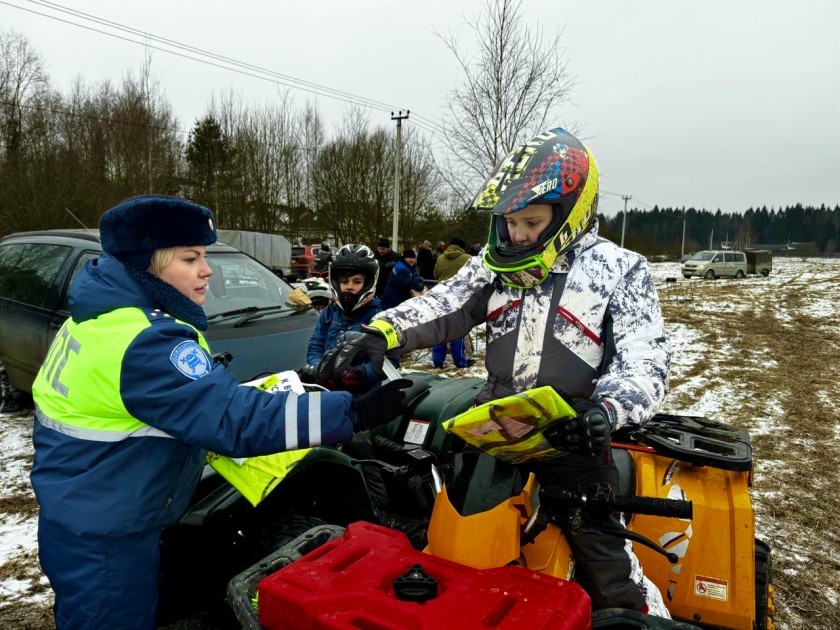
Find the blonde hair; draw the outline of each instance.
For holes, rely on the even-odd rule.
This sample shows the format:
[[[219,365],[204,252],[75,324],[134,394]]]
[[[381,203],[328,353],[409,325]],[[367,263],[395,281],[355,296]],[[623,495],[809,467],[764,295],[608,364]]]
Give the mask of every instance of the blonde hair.
[[[154,251],[150,264],[150,270],[155,276],[160,277],[160,274],[163,268],[171,262],[175,253],[175,247],[171,247],[167,248],[162,248]]]

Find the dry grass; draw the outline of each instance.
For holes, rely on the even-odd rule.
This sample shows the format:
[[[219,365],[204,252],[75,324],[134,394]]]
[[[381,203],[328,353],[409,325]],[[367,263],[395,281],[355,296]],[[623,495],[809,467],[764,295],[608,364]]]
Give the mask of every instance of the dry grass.
[[[753,488],[758,534],[772,547],[779,628],[840,628],[840,609],[835,602],[840,588],[840,504],[838,500],[840,447],[836,432],[840,422],[840,363],[836,360],[840,344],[840,329],[826,318],[809,314],[810,299],[828,289],[840,298],[838,283],[814,285],[803,277],[791,279],[772,293],[756,290],[756,282],[698,282],[693,300],[663,300],[663,313],[667,322],[681,323],[697,332],[708,349],[708,360],[699,362],[683,374],[672,374],[672,388],[676,393],[668,401],[669,408],[690,406],[700,393],[689,383],[696,378],[706,387],[729,386],[734,394],[719,414],[723,420],[751,431],[757,473]],[[729,308],[714,308],[724,300]]]

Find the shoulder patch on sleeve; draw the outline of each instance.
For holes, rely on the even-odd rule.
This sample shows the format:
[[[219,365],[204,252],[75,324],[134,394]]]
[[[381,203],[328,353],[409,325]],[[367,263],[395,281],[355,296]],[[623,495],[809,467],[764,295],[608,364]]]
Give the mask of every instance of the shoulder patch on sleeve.
[[[182,373],[189,378],[195,380],[204,376],[210,372],[210,360],[205,352],[196,341],[189,340],[178,344],[173,350],[170,356],[170,360],[175,367]]]

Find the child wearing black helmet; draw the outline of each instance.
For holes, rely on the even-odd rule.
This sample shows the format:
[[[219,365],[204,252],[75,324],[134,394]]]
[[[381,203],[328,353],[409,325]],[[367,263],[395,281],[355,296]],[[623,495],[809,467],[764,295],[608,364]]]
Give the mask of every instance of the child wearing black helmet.
[[[308,367],[313,368],[319,363],[325,353],[336,345],[340,336],[347,331],[359,331],[382,310],[382,304],[375,294],[379,270],[379,265],[372,251],[365,245],[347,244],[340,248],[330,268],[329,288],[332,299],[328,306],[322,310],[309,341],[307,352]],[[374,373],[369,363],[352,366],[338,378],[332,379],[339,388],[354,392],[365,390],[379,383],[383,379]],[[302,375],[305,379],[308,372],[313,371],[305,369]]]

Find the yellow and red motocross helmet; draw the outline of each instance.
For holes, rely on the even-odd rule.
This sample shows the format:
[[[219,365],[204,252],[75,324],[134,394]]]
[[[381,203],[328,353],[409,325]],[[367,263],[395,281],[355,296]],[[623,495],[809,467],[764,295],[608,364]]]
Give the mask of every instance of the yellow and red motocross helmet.
[[[494,171],[472,203],[472,208],[491,211],[490,233],[483,261],[485,266],[498,274],[507,285],[518,288],[532,288],[545,280],[556,257],[569,249],[592,224],[597,214],[598,188],[598,169],[591,152],[574,136],[562,128],[554,128],[540,133],[507,155]],[[532,204],[548,204],[554,208],[554,216],[550,225],[535,244],[525,247],[514,246],[510,241],[505,216],[519,211]]]

